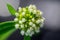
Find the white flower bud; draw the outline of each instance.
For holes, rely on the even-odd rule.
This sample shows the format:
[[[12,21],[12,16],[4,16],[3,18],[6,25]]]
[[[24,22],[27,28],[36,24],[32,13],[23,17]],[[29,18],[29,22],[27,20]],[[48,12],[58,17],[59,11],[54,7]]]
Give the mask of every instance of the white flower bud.
[[[27,20],[24,18],[22,18],[22,22],[25,22]]]
[[[21,28],[24,28],[24,24],[21,24]]]
[[[22,12],[22,16],[26,15],[25,14],[25,12]]]
[[[42,21],[38,19],[36,22],[38,24]]]
[[[39,28],[36,28],[35,31],[37,33],[41,32],[40,31]]]
[[[25,35],[23,34],[25,33],[22,29],[21,34],[21,35]]]
[[[22,21],[20,19],[19,23],[22,24]]]
[[[19,15],[20,14],[16,12],[15,14],[17,18]]]
[[[34,34],[33,30],[29,35],[30,36],[32,36]]]
[[[30,22],[29,21],[29,25],[32,25],[34,23]]]
[[[14,21],[17,22],[18,20],[18,18],[15,18]]]
[[[36,27],[35,23],[34,25],[33,23],[32,27]]]
[[[44,12],[40,11],[40,15],[44,14],[42,13]]]
[[[28,28],[27,33],[30,34],[31,30],[29,29]]]
[[[32,26],[31,28],[30,26],[30,30],[33,30]]]
[[[33,14],[36,14],[37,13],[36,10],[33,10]]]
[[[25,35],[28,36],[28,33],[26,31]]]
[[[15,28],[18,29],[19,28],[19,24],[15,24]]]
[[[32,18],[33,23],[34,22],[34,18]]]

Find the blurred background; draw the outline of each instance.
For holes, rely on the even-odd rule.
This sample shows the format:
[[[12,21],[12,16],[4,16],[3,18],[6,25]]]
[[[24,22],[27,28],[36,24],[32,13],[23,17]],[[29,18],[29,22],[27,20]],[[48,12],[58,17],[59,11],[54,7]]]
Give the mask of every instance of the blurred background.
[[[28,5],[32,4],[36,5],[37,9],[41,10],[43,13],[43,17],[45,17],[45,20],[43,28],[39,29],[41,30],[41,34],[40,32],[39,35],[36,36],[35,34],[32,38],[32,40],[60,40],[60,0],[0,0],[0,22],[9,21],[14,19],[14,16],[11,15],[8,10],[6,6],[7,3],[9,3],[17,10],[19,6],[22,7],[28,6]],[[19,31],[21,30],[17,30],[6,40],[23,40],[23,36],[19,35]]]

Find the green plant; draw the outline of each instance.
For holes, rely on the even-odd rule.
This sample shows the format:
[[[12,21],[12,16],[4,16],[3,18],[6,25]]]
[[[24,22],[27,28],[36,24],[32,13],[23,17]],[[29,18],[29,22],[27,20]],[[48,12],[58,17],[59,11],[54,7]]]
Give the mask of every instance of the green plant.
[[[0,40],[6,40],[8,37],[9,36],[16,30],[19,29],[22,31],[20,33],[23,37],[24,35],[24,40],[31,40],[31,38],[29,38],[35,34],[40,32],[40,30],[39,30],[42,25],[43,25],[44,19],[42,16],[42,13],[39,9],[38,11],[35,5],[26,6],[28,7],[24,8],[19,7],[18,11],[17,11],[9,4],[7,4],[8,9],[11,14],[12,15],[16,17],[13,21],[8,21],[0,23]]]

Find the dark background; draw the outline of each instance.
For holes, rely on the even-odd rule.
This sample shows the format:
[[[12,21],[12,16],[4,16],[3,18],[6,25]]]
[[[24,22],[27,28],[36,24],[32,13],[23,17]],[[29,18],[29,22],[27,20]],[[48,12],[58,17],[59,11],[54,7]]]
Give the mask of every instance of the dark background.
[[[12,2],[12,0],[11,1],[9,0],[7,2],[10,2],[13,6],[15,6],[15,8],[17,10],[18,6],[25,7],[25,6],[28,6],[28,5],[33,4],[37,6],[37,9],[40,9],[41,11],[43,11],[43,17],[45,17],[45,22],[44,22],[44,25],[43,28],[40,29],[42,31],[39,34],[33,36],[33,37],[31,37],[32,40],[60,40],[60,0],[19,0],[19,1],[15,2],[15,4],[14,4],[14,1]],[[0,6],[0,22],[9,21],[14,19],[14,16],[12,16],[9,14],[9,12],[6,11],[7,10],[6,8],[4,9],[4,8],[1,8],[1,6]],[[23,40],[23,36],[21,36],[19,32],[21,31],[19,29],[14,32],[7,40]],[[6,0],[3,1],[6,2]],[[0,5],[2,5],[3,3],[1,4]],[[6,14],[4,14],[5,12]],[[3,9],[1,10],[1,9]],[[4,16],[4,15],[6,15]],[[1,0],[2,1],[2,0]],[[16,0],[15,1],[16,1]],[[18,5],[17,5],[18,4]],[[6,6],[5,6],[6,7]],[[5,9],[6,9],[6,10]],[[3,13],[3,14],[2,14]]]

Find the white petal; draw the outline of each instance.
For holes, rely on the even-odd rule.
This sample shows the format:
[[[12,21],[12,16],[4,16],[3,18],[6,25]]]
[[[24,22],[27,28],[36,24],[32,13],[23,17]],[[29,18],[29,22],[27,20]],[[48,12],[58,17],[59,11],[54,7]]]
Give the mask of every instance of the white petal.
[[[34,23],[30,22],[29,21],[29,25],[32,25]]]
[[[21,35],[25,35],[23,34],[25,33],[22,29],[21,34]]]
[[[32,18],[33,23],[34,22],[34,18]]]
[[[31,36],[35,33],[33,31],[29,34]]]
[[[32,26],[31,28],[30,26],[30,30],[33,30]]]
[[[25,14],[25,12],[22,12],[23,17]]]
[[[27,20],[24,18],[22,18],[22,22],[25,22]]]
[[[36,10],[35,11],[34,9],[33,14],[36,14]]]
[[[15,24],[15,28],[18,29],[19,28],[19,24]]]
[[[32,27],[36,27],[35,23],[34,25],[33,23]]]
[[[42,20],[37,20],[36,22],[38,25],[41,21]]]
[[[31,31],[28,29],[27,32],[29,35]]]
[[[20,19],[19,23],[22,24],[22,21]]]
[[[15,15],[18,16],[19,16],[19,13],[16,12]]]
[[[35,33],[39,33],[40,32],[39,28],[34,30],[37,32]]]
[[[15,18],[14,20],[15,22],[18,21],[18,18]]]
[[[21,24],[21,28],[24,28],[24,26],[25,25]]]
[[[28,36],[28,33],[26,31],[25,35]]]
[[[44,12],[40,11],[40,15],[44,14],[42,13]]]
[[[20,10],[21,10],[21,7],[17,8]]]

